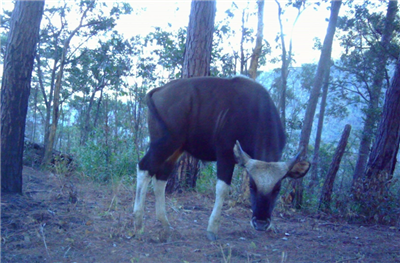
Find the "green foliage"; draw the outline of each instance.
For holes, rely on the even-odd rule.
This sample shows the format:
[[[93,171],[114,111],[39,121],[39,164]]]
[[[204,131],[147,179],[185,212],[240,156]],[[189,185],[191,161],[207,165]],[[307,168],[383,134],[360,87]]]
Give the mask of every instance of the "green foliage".
[[[216,174],[216,164],[214,163],[203,163],[204,165],[202,169],[199,177],[196,184],[196,190],[197,192],[207,194],[216,192],[215,191],[215,187],[217,179]]]
[[[119,178],[127,176],[133,176],[136,172],[136,167],[138,158],[136,148],[132,140],[127,140],[126,138],[122,137],[113,138],[112,143],[107,140],[106,131],[100,129],[96,131],[96,136],[92,136],[85,145],[80,146],[75,149],[75,157],[77,161],[78,171],[91,178],[97,181],[108,181],[113,178]]]
[[[382,99],[382,94],[375,94],[372,84],[373,80],[376,76],[377,65],[380,67],[382,52],[388,54],[389,59],[388,64],[393,64],[397,59],[399,51],[399,41],[398,41],[400,21],[396,18],[395,22],[392,40],[388,50],[383,50],[381,39],[384,27],[386,2],[368,2],[360,3],[351,1],[347,3],[351,10],[347,14],[339,18],[337,27],[341,46],[345,49],[340,59],[335,65],[341,72],[342,78],[337,78],[333,86],[334,97],[344,100],[351,104],[362,102],[367,103],[372,100],[378,99]],[[386,76],[383,85],[384,89],[389,82],[387,70],[385,72]]]
[[[241,63],[246,70],[247,70],[254,47],[255,33],[254,29],[248,25],[248,21],[249,17],[254,17],[257,13],[249,11],[251,3],[247,3],[245,9],[239,9],[235,3],[232,3],[230,8],[225,11],[225,17],[220,21],[216,22],[214,31],[211,64],[211,75],[221,77],[231,77],[240,73]],[[264,40],[261,53],[259,60],[259,67],[267,64],[267,57],[271,52],[270,44],[265,40]],[[232,22],[235,17],[241,17],[242,24],[240,29],[231,26]],[[241,38],[239,43],[237,37],[240,33]],[[247,74],[247,72],[241,72],[241,74]]]
[[[309,91],[311,90],[314,82],[314,78],[316,73],[317,65],[315,64],[302,64],[301,69],[299,76],[301,80],[301,88],[306,90]]]
[[[183,63],[184,54],[186,38],[186,28],[179,28],[177,32],[165,31],[158,27],[155,27],[154,32],[150,32],[144,39],[145,45],[150,44],[155,44],[156,48],[151,52],[158,57],[157,64],[161,66],[166,70],[170,71],[168,78],[172,79],[180,77],[182,69]]]

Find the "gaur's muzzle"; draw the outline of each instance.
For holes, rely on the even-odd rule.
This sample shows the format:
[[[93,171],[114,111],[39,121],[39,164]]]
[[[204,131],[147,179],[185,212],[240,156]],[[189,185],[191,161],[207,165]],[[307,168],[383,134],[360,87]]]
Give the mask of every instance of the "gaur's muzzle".
[[[253,217],[251,221],[251,224],[254,229],[258,231],[267,231],[270,226],[271,219],[263,220],[257,220],[256,217]]]

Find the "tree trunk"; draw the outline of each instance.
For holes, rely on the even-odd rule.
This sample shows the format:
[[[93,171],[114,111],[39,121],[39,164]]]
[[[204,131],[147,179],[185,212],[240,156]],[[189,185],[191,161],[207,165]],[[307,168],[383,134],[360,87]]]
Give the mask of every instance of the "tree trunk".
[[[57,130],[59,116],[60,98],[64,69],[67,58],[67,54],[71,40],[80,29],[83,25],[83,20],[86,16],[86,15],[90,8],[90,5],[88,5],[81,17],[79,25],[75,28],[64,42],[64,46],[63,46],[59,69],[56,80],[54,92],[53,106],[52,123],[49,132],[48,139],[45,143],[45,151],[43,161],[43,165],[48,165],[51,159],[51,155],[54,145],[55,138]]]
[[[365,172],[365,180],[363,188],[363,192],[365,200],[360,200],[363,202],[384,202],[385,198],[388,194],[390,184],[392,183],[393,175],[397,160],[396,157],[399,149],[400,137],[400,58],[397,62],[396,70],[391,85],[387,91],[383,108],[383,112],[380,120],[376,136]]]
[[[323,78],[327,69],[328,69],[331,56],[332,45],[337,23],[338,15],[341,5],[341,1],[332,1],[331,6],[331,12],[326,36],[325,37],[321,52],[320,60],[319,61],[315,78],[311,91],[309,100],[307,106],[303,125],[301,133],[299,145],[299,149],[302,149],[301,159],[307,159],[307,152],[313,121],[320,92],[323,82]],[[294,204],[295,208],[301,208],[302,204],[303,190],[302,179],[292,180],[292,185],[295,193]]]
[[[289,67],[291,63],[292,59],[292,36],[290,36],[289,45],[289,51],[286,50],[285,36],[283,28],[282,18],[282,14],[284,13],[278,0],[275,0],[278,6],[278,17],[280,28],[280,37],[282,53],[282,59],[281,57],[282,62],[281,71],[279,99],[278,105],[278,109],[283,127],[284,130],[286,130],[286,98],[287,84],[287,80],[289,73]],[[301,7],[304,5],[301,5],[296,8],[298,8],[298,12],[296,17],[294,21],[292,31],[302,12]]]
[[[249,72],[249,76],[254,80],[255,80],[257,76],[258,62],[261,55],[262,49],[263,33],[264,25],[263,21],[264,13],[264,0],[259,0],[257,1],[258,7],[258,22],[257,29],[256,44],[251,58]]]
[[[324,211],[330,211],[330,204],[331,200],[334,181],[341,162],[342,157],[346,148],[347,143],[349,135],[350,135],[351,127],[348,123],[345,127],[331,163],[327,173],[325,183],[324,183],[319,204],[319,210]]]
[[[284,36],[282,20],[281,16],[283,12],[279,2],[276,0],[275,2],[277,3],[278,7],[278,16],[280,27],[280,35],[282,54],[281,61],[282,59],[280,86],[279,98],[278,109],[283,126],[283,127],[286,132],[286,95],[287,85],[288,67],[288,63],[286,47]]]
[[[72,37],[71,35],[64,43],[62,55],[60,63],[60,66],[55,85],[54,93],[53,106],[52,123],[49,130],[48,140],[45,143],[45,151],[43,160],[43,164],[46,165],[50,163],[51,158],[51,154],[53,150],[54,144],[58,123],[59,116],[60,96],[62,83],[62,79],[63,75],[67,52],[69,48],[69,44]]]
[[[379,103],[383,82],[385,75],[386,65],[389,53],[388,51],[393,32],[395,28],[395,24],[394,21],[398,10],[397,1],[389,1],[383,34],[381,40],[380,46],[375,50],[376,60],[376,73],[373,77],[373,81],[370,93],[370,99],[366,113],[364,126],[359,148],[358,158],[356,164],[353,176],[352,188],[353,190],[357,188],[357,183],[361,182],[361,178],[364,173],[367,163],[375,127],[379,119]]]
[[[43,81],[43,74],[41,68],[41,59],[39,51],[36,55],[37,65],[37,73],[40,89],[42,93],[46,109],[46,113],[44,121],[44,137],[43,142],[45,145],[48,140],[50,132],[51,107],[52,102],[53,98],[54,85],[56,77],[56,71],[58,67],[58,58],[54,58],[54,61],[51,75],[50,88],[49,95],[47,98],[46,92]],[[43,158],[44,153],[43,151],[42,156]]]
[[[247,61],[246,57],[245,59],[244,48],[244,44],[246,32],[245,22],[247,22],[248,18],[248,14],[246,13],[246,9],[243,9],[242,14],[241,36],[240,47],[240,74],[242,75],[246,75],[247,71],[246,65]],[[245,18],[246,16],[246,20]]]
[[[186,78],[210,75],[210,68],[212,44],[214,29],[214,23],[216,11],[216,1],[199,1],[193,0],[191,4],[191,10],[187,34],[186,46],[183,67],[182,77]],[[199,169],[199,161],[186,153],[185,153],[178,162],[176,168],[167,184],[166,189],[168,193],[181,189],[192,189],[195,187]]]
[[[319,158],[319,154],[321,138],[322,134],[324,118],[325,114],[327,96],[328,92],[329,84],[330,71],[330,67],[329,66],[325,73],[323,91],[321,100],[320,111],[318,120],[318,124],[316,137],[315,141],[313,157],[312,163],[310,171],[310,175],[311,177],[309,187],[309,191],[312,192],[314,191],[314,188],[317,183],[318,179]]]
[[[39,29],[44,7],[44,1],[16,1],[14,10],[11,17],[10,24],[10,31],[4,61],[4,67],[1,91],[1,187],[3,192],[22,193],[22,178],[23,156],[25,125],[30,89],[30,85],[37,43],[39,39]]]
[[[99,83],[99,85],[93,91],[89,100],[89,104],[85,114],[85,118],[83,131],[81,135],[80,144],[80,145],[84,145],[87,142],[89,135],[92,131],[95,126],[96,121],[93,122],[93,125],[91,122],[91,113],[93,105],[95,101],[95,96],[98,91],[102,91],[105,86],[105,84],[103,83]],[[95,120],[97,119],[97,117],[96,116]]]
[[[187,34],[185,53],[183,65],[183,72],[182,77],[187,78],[203,76],[210,76],[210,68],[212,44],[214,29],[214,24],[216,9],[216,1],[197,1],[193,0],[191,6],[191,10],[189,24]]]

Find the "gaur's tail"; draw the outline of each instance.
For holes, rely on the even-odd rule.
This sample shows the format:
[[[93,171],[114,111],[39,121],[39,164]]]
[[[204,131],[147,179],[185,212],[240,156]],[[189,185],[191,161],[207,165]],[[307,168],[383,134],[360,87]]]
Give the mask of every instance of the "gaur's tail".
[[[156,119],[158,124],[164,133],[164,136],[169,136],[170,134],[169,130],[165,122],[161,117],[156,107],[152,98],[153,93],[154,93],[160,89],[161,88],[156,88],[147,93],[146,98],[146,103],[148,107],[149,112],[148,113]]]

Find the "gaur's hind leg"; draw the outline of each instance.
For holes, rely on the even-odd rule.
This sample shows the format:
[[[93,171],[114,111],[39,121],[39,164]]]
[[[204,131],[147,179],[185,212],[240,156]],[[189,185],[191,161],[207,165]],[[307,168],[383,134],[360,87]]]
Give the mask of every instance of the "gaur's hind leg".
[[[160,234],[160,241],[167,241],[169,237],[170,233],[170,225],[166,214],[165,195],[165,191],[167,183],[168,178],[174,168],[174,165],[176,161],[180,156],[182,152],[181,149],[178,149],[168,158],[160,170],[153,179],[153,183],[155,196],[156,206],[156,216],[158,220],[162,223],[163,230]]]
[[[141,170],[140,169],[138,164],[137,171],[137,179],[136,194],[134,206],[135,225],[137,233],[139,235],[143,233],[144,227],[143,223],[144,209],[145,198],[146,196],[148,185],[150,181],[151,177],[148,172],[149,171]]]
[[[143,234],[144,226],[143,220],[145,199],[149,182],[152,176],[157,175],[153,181],[156,199],[156,211],[157,219],[161,221],[165,232],[169,232],[169,224],[166,216],[165,205],[165,188],[168,177],[173,168],[174,163],[181,153],[182,150],[174,148],[175,143],[166,141],[161,141],[161,143],[151,145],[150,149],[148,152],[139,163],[137,173],[137,187],[134,208],[135,224],[138,235]],[[159,152],[161,148],[163,151]]]
[[[163,230],[161,232],[159,236],[160,241],[164,242],[167,241],[170,235],[170,225],[168,219],[167,220],[165,201],[165,190],[167,182],[168,181],[160,180],[156,179],[156,177],[153,177],[153,182],[155,197],[156,214],[157,220],[161,222]]]

